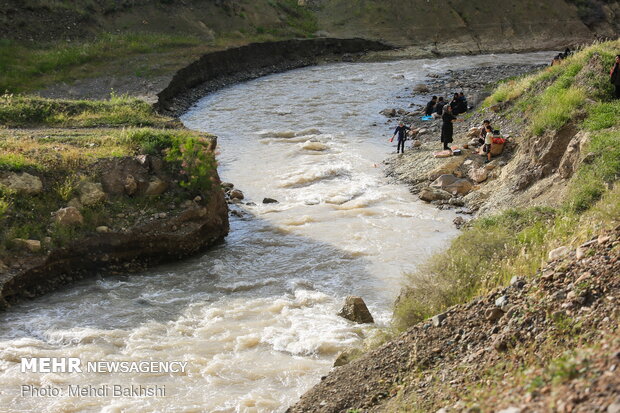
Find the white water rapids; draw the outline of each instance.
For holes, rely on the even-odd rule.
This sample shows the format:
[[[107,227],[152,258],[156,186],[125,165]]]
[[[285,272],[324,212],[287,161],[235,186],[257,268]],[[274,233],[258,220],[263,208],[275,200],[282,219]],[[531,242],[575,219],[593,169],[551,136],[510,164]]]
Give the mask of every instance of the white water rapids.
[[[407,107],[412,97],[397,97],[406,88],[422,82],[428,73],[476,66],[547,61],[547,54],[458,57],[444,59],[355,64],[333,64],[296,70],[233,86],[203,99],[182,118],[187,127],[218,134],[220,172],[223,180],[233,182],[255,206],[240,206],[243,218],[231,217],[231,232],[224,244],[190,260],[155,268],[138,275],[93,277],[68,288],[16,306],[0,315],[0,412],[281,412],[329,371],[336,355],[348,346],[359,344],[374,327],[357,325],[335,316],[347,294],[363,296],[379,325],[389,323],[392,304],[403,282],[403,273],[410,272],[431,253],[444,248],[455,234],[452,212],[441,212],[417,200],[403,185],[389,184],[380,164],[395,148],[386,141],[394,129],[378,112],[386,107]],[[187,361],[185,373],[20,373],[20,359],[26,357],[78,357],[83,361]],[[98,387],[117,384],[165,387],[165,397],[100,396],[84,397],[68,394],[68,386],[78,384]],[[21,393],[24,385],[62,390],[59,396],[45,397]],[[278,204],[262,204],[263,197],[277,198]]]

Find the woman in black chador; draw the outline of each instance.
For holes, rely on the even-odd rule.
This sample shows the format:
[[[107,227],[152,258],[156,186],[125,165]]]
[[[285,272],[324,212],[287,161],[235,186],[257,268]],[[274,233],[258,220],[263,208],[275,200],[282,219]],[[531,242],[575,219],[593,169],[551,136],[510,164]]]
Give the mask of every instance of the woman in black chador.
[[[443,144],[443,150],[450,150],[449,143],[453,143],[453,123],[458,120],[452,111],[452,107],[449,105],[444,106],[444,111],[442,117],[443,122],[441,136],[441,141]]]

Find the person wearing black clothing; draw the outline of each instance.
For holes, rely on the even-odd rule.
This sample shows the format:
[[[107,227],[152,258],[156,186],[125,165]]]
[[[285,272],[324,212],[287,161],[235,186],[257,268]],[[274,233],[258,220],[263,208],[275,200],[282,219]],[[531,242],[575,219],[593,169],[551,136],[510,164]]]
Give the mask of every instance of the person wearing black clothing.
[[[459,102],[459,94],[457,93],[455,93],[452,100],[450,102],[450,106],[452,110],[452,114],[454,115],[458,115],[459,111],[458,112]]]
[[[617,55],[615,59],[615,63],[610,72],[610,79],[611,83],[615,86],[615,97],[616,99],[620,99],[620,55]]]
[[[425,113],[426,116],[431,116],[434,111],[435,111],[435,107],[437,100],[437,96],[433,96],[431,100],[431,101],[428,102],[426,106]]]
[[[392,142],[395,136],[398,135],[397,148],[397,152],[398,154],[402,147],[402,153],[404,153],[404,150],[406,138],[406,134],[410,129],[409,127],[405,126],[403,122],[401,121],[394,131],[394,134],[390,140],[390,142]]]
[[[465,97],[463,92],[461,92],[459,93],[458,104],[458,112],[459,114],[467,112],[468,108],[468,105],[466,97]]]
[[[446,105],[442,117],[443,125],[442,123],[441,140],[443,144],[443,150],[450,150],[449,143],[453,142],[453,122],[457,121],[457,117],[453,113],[451,105]]]
[[[441,117],[443,114],[443,109],[446,104],[443,97],[439,97],[437,103],[435,107],[435,112],[437,116],[437,117]]]

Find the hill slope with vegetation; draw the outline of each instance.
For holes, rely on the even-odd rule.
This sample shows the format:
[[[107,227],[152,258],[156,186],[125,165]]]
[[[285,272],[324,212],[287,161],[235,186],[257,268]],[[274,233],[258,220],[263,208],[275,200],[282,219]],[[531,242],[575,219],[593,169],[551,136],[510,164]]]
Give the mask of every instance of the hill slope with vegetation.
[[[47,97],[108,98],[111,91],[150,98],[165,87],[175,72],[206,53],[255,42],[322,36],[343,37],[359,37],[412,47],[406,54],[410,56],[431,56],[435,54],[474,53],[559,48],[590,41],[597,36],[617,36],[619,30],[620,2],[613,0],[554,0],[542,3],[532,1],[515,3],[503,0],[491,4],[486,0],[459,2],[429,2],[425,0],[391,1],[365,0],[348,1],[334,0],[125,0],[121,1],[3,0],[0,12],[0,90],[14,93],[38,91]]]
[[[618,300],[620,296],[619,272],[620,244],[620,101],[614,100],[608,72],[620,47],[620,40],[590,46],[560,64],[501,84],[473,118],[495,115],[516,121],[523,133],[513,154],[497,176],[473,193],[489,193],[480,199],[481,217],[469,223],[446,252],[433,257],[411,277],[395,307],[392,340],[349,364],[336,369],[289,411],[421,411],[502,411],[573,411],[592,412],[618,409],[619,385],[615,372],[620,346]],[[538,206],[531,187],[538,185],[535,192],[556,191],[554,198],[543,198],[545,206]],[[498,196],[502,190],[514,194],[509,199]],[[364,382],[363,387],[349,385]]]

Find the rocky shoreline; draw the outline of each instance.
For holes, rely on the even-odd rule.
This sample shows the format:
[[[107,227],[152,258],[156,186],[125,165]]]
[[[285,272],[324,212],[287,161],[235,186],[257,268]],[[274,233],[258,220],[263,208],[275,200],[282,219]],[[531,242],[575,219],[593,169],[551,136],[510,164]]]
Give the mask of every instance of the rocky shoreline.
[[[502,154],[494,159],[490,164],[485,164],[482,156],[472,153],[472,150],[463,149],[463,155],[446,158],[435,158],[433,154],[441,150],[442,145],[439,139],[441,132],[441,119],[426,121],[421,119],[425,103],[433,96],[443,96],[448,102],[455,92],[464,92],[471,110],[458,118],[466,118],[465,122],[454,123],[454,145],[461,148],[470,138],[466,136],[470,128],[480,126],[484,116],[492,120],[492,124],[504,134],[514,137],[518,132],[519,126],[512,120],[499,118],[491,109],[481,113],[475,112],[490,94],[490,90],[500,81],[530,73],[546,66],[542,65],[522,64],[524,65],[501,65],[447,72],[429,75],[424,83],[418,84],[403,91],[402,95],[412,95],[416,101],[407,108],[390,108],[381,112],[388,117],[387,124],[394,126],[401,120],[417,132],[410,139],[404,154],[391,156],[384,161],[386,176],[408,185],[412,193],[420,195],[423,200],[432,203],[441,209],[456,208],[458,213],[469,215],[475,213],[482,205],[468,201],[467,194],[487,179],[498,178],[501,169],[511,158],[516,148],[514,141],[507,145]],[[436,191],[428,186],[443,175],[452,175],[456,178]],[[461,181],[465,188],[453,193],[445,190],[445,186],[452,184],[457,180],[468,180],[468,184]],[[472,170],[480,170],[485,179],[472,179]],[[457,219],[457,225],[462,224],[462,219]]]

